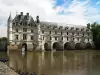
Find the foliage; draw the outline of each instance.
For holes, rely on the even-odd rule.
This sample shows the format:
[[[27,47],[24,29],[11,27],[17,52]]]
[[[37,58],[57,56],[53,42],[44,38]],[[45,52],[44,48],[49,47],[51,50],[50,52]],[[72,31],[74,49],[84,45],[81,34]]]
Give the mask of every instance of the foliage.
[[[87,24],[87,28],[91,30],[93,36],[93,40],[96,47],[96,49],[100,49],[100,24],[99,24],[96,22],[95,22],[91,24],[89,23]]]

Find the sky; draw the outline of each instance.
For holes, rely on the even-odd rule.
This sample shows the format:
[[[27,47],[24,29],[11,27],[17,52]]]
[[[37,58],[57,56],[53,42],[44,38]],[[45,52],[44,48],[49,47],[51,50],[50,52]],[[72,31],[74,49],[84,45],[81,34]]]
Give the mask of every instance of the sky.
[[[45,21],[61,23],[72,24],[86,26],[87,23],[100,22],[100,1],[98,0],[0,0],[0,37],[6,37],[7,35],[7,20],[9,16],[9,15],[11,11],[11,15],[13,19],[16,14],[20,14],[20,12],[24,12],[25,15],[28,11],[30,14],[34,19],[35,21],[36,16],[39,15],[40,17],[40,21]]]

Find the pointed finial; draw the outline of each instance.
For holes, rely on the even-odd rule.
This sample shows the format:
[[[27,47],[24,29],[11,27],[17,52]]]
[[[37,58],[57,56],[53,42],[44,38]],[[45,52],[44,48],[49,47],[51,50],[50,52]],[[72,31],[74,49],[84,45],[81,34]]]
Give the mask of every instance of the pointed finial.
[[[11,21],[12,20],[11,13],[11,11],[8,19],[8,21]]]

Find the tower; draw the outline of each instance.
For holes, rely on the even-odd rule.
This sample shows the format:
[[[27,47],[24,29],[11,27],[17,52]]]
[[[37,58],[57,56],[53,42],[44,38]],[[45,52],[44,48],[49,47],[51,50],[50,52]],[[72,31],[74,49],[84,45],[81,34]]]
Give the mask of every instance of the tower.
[[[42,39],[41,36],[41,32],[40,23],[39,16],[36,17],[37,29],[37,40],[38,48],[37,49],[41,50],[42,49],[42,45],[41,40]]]
[[[8,43],[12,42],[12,22],[11,11],[7,21],[7,33]]]

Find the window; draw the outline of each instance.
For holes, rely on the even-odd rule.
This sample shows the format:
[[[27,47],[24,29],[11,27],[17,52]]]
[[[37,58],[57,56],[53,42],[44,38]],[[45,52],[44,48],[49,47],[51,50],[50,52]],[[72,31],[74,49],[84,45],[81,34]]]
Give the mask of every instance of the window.
[[[15,23],[12,24],[15,25]]]
[[[67,39],[68,41],[68,36]]]
[[[16,40],[18,40],[18,35],[15,35]]]
[[[89,32],[88,35],[89,37]]]
[[[33,36],[31,36],[31,40],[33,40]]]
[[[89,37],[88,40],[89,42]]]
[[[79,38],[76,39],[79,41]]]
[[[27,28],[23,28],[23,32],[27,32]]]
[[[43,35],[43,39],[44,41],[44,37]]]
[[[49,33],[51,34],[51,30]]]
[[[73,39],[74,41],[74,38]]]
[[[16,29],[16,32],[18,32],[18,29]]]
[[[25,22],[25,27],[27,24],[27,22]]]
[[[18,22],[16,22],[16,25],[18,25]]]
[[[42,30],[43,35],[44,34],[44,30]]]
[[[63,36],[62,39],[63,41]]]
[[[55,31],[55,34],[57,34],[57,31]]]
[[[50,40],[52,40],[52,37],[50,37]]]
[[[68,36],[68,31],[67,34]]]
[[[61,34],[62,36],[62,31]]]
[[[23,34],[23,40],[26,40],[27,39],[27,35],[25,34]]]
[[[74,32],[72,32],[72,35],[74,35]]]
[[[55,37],[55,40],[57,40],[57,37]]]
[[[19,24],[22,25],[22,22]]]
[[[84,32],[83,35],[84,37]]]
[[[77,34],[79,37],[79,32]]]
[[[31,33],[33,33],[33,29],[31,29]]]

